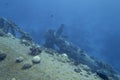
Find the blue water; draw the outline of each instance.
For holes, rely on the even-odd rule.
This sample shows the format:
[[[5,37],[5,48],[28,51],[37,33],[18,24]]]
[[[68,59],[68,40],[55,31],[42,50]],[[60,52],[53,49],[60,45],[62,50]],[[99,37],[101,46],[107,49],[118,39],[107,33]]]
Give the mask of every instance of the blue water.
[[[91,55],[110,64],[120,73],[120,68],[119,70],[120,65],[119,60],[120,62],[120,1],[118,0],[0,0],[0,17],[6,17],[11,19],[23,29],[28,32],[30,33],[34,40],[35,41],[40,44],[43,44],[44,40],[44,35],[45,33],[49,28],[56,29],[63,23],[65,26],[64,34],[68,36],[67,40],[72,42],[87,51],[89,55]]]

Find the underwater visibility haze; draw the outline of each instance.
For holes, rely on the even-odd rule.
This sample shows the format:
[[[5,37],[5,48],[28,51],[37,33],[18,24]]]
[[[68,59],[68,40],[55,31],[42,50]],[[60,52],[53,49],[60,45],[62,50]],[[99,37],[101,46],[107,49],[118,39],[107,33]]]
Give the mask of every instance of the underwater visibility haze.
[[[57,44],[59,48],[60,47],[62,46],[58,43],[60,41],[55,38],[58,38],[59,34],[59,33],[61,34],[65,35],[63,37],[69,42],[86,51],[88,55],[92,56],[99,60],[109,64],[113,67],[115,71],[116,71],[120,74],[120,23],[120,1],[118,0],[0,0],[0,17],[8,18],[9,19],[16,23],[21,29],[30,34],[30,35],[35,43],[39,44],[44,46],[44,44],[48,38],[48,34],[52,34],[52,32],[56,32],[56,35],[52,38],[56,46]],[[63,33],[59,32],[59,27],[64,25],[64,29],[61,28],[61,32],[63,31]],[[47,34],[47,39],[45,35],[47,31],[49,31],[51,28],[50,33]],[[46,47],[52,48],[53,46],[49,44],[50,45]],[[75,55],[71,55],[69,57],[73,56]],[[110,80],[108,79],[103,79],[106,80]],[[57,30],[58,30],[58,33],[57,34]],[[75,56],[73,59],[76,58]]]

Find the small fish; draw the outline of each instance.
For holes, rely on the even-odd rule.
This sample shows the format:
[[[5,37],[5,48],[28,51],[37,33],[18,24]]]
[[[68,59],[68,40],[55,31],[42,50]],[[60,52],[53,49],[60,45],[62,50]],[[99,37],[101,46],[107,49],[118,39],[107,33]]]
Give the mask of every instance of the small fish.
[[[54,16],[55,15],[51,14],[50,17],[53,18]]]
[[[7,7],[9,5],[7,1],[5,4]]]

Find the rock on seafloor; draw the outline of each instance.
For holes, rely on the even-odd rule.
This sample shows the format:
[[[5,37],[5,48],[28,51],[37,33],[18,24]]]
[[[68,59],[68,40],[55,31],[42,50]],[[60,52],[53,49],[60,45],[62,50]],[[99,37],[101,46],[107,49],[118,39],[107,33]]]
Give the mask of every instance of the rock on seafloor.
[[[16,80],[16,78],[12,78],[11,80]]]
[[[0,53],[0,61],[3,61],[6,57],[7,55],[4,53]]]
[[[39,56],[34,56],[32,60],[32,62],[38,64],[36,63],[40,63],[41,59]]]
[[[24,64],[22,68],[24,70],[28,69],[32,67],[32,63],[31,62],[28,62],[24,63]]]
[[[19,63],[23,61],[24,59],[24,58],[20,56],[21,57],[17,57],[16,59],[16,63]]]

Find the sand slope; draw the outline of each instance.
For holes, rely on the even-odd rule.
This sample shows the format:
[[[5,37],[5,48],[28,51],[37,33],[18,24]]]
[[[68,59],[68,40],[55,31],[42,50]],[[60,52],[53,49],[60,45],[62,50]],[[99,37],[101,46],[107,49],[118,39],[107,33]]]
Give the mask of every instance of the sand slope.
[[[39,55],[41,59],[41,62],[38,64],[33,64],[33,66],[31,68],[24,70],[21,69],[24,63],[27,62],[31,62],[32,64],[32,58],[34,57],[27,54],[30,52],[29,48],[31,47],[28,47],[20,43],[20,40],[16,38],[6,37],[0,37],[0,51],[7,54],[7,56],[5,60],[0,62],[0,80],[102,80],[97,75],[92,73],[93,72],[89,72],[84,69],[85,67],[86,66],[82,65],[80,74],[76,72],[73,70],[77,67],[73,65],[72,64],[67,62],[63,62],[62,59],[60,61],[59,56],[55,55],[50,55],[52,54],[47,53],[43,50],[41,54]],[[17,57],[18,57],[21,56],[24,58],[24,61],[20,63],[16,63],[15,61]]]

